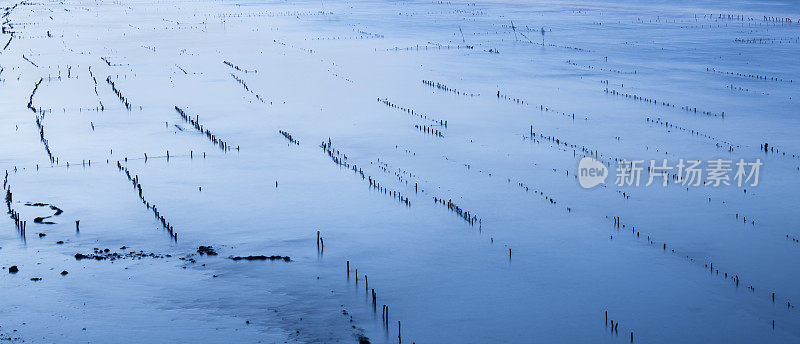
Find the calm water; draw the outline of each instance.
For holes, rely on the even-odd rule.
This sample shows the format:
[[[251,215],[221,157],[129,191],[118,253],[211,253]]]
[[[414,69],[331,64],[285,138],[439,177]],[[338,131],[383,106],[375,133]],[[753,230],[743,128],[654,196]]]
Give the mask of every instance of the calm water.
[[[373,343],[398,343],[398,320],[403,343],[625,343],[685,342],[800,343],[800,278],[796,273],[799,255],[800,145],[798,141],[800,12],[795,2],[490,2],[80,1],[14,4],[6,1],[5,30],[15,34],[0,56],[0,170],[7,170],[13,209],[27,225],[24,236],[9,215],[0,224],[1,336],[28,342],[356,342],[363,336]],[[679,159],[763,161],[758,187],[614,186],[616,159],[666,159],[674,165]],[[587,191],[575,179],[580,158],[593,155],[610,167],[607,183]],[[144,253],[113,260],[75,259],[75,253],[92,254],[94,249]],[[229,146],[224,150],[181,118],[175,106]],[[233,261],[230,256],[287,255],[292,261]],[[175,241],[147,205],[153,203],[178,234]],[[449,201],[476,218],[471,223],[437,200]],[[118,162],[139,182],[146,205]],[[212,245],[218,256],[199,255],[199,245]],[[383,305],[390,307],[387,323],[382,316]],[[763,152],[763,142],[779,151]]]

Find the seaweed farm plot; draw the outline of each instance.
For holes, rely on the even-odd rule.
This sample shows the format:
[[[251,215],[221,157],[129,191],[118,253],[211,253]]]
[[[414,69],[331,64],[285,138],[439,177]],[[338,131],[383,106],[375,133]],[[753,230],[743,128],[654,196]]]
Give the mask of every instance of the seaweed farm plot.
[[[23,343],[549,343],[800,343],[800,275],[795,273],[800,252],[800,139],[799,95],[800,9],[790,0],[635,3],[612,0],[562,3],[539,1],[185,1],[5,1],[0,4],[0,164],[4,216],[0,217],[0,342]]]

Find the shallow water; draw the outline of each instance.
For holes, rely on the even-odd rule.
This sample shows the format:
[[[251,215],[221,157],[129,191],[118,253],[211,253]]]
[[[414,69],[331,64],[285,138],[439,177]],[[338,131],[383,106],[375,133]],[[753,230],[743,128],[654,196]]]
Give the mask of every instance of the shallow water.
[[[636,342],[800,342],[799,277],[794,272],[800,248],[797,216],[800,164],[798,129],[798,12],[792,2],[617,3],[613,2],[344,2],[73,1],[20,4],[8,12],[6,26],[15,36],[0,57],[0,150],[0,169],[7,170],[15,210],[28,225],[23,237],[9,216],[0,229],[0,266],[19,266],[18,274],[0,273],[4,293],[0,315],[0,334],[28,342],[355,342],[364,335],[373,343],[398,343],[398,321],[403,342],[430,343],[629,342],[632,332]],[[612,178],[596,189],[582,190],[575,177],[579,160],[589,151],[615,170],[615,159],[760,159],[764,162],[758,187],[616,187]],[[91,254],[94,248],[161,255],[110,260],[74,259],[76,253]],[[179,233],[175,241],[141,199],[117,161],[141,184],[143,196]],[[222,150],[178,115],[176,106],[230,146]],[[472,225],[434,199],[450,200],[477,217]],[[288,255],[292,261],[232,261],[229,256]],[[54,215],[50,208],[24,205],[29,202],[53,204],[65,212],[38,225],[33,218]],[[659,105],[609,93],[606,89],[658,100]],[[199,245],[212,245],[219,256],[199,255]],[[50,161],[36,122],[38,116],[54,161]],[[442,83],[460,93],[428,86],[422,80]],[[107,76],[131,106],[129,111],[107,81]],[[32,98],[33,112],[25,106],[38,80],[43,79]],[[792,23],[763,20],[764,16],[793,18]],[[389,307],[388,327],[380,314],[383,304]],[[415,125],[439,130],[442,136],[420,131]],[[766,75],[780,80],[751,79],[750,74]],[[764,141],[781,152],[762,152]],[[292,143],[278,131],[288,132],[299,144]],[[320,145],[333,148],[334,161]],[[626,227],[614,227],[615,215]],[[369,186],[372,179],[387,191]]]

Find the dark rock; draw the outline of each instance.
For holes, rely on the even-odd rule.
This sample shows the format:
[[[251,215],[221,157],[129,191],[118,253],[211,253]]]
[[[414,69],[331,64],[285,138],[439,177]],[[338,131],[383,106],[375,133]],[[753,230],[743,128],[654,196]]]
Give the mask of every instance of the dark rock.
[[[9,267],[8,271],[10,272],[8,273],[17,273],[19,270],[17,266],[15,265],[10,267]]]
[[[52,216],[49,216],[45,217],[37,217],[34,219],[34,223],[47,224],[55,224],[54,222],[50,221],[43,221],[46,219],[51,217]]]
[[[290,257],[286,256],[280,256],[276,255],[268,256],[260,255],[254,256],[253,255],[244,257],[237,256],[229,258],[235,261],[244,260],[252,261],[255,260],[282,260],[287,262],[291,261]]]
[[[146,253],[143,251],[136,252],[132,251],[127,253],[123,253],[111,252],[107,249],[102,250],[98,249],[94,249],[94,254],[88,254],[76,253],[74,257],[77,260],[87,259],[102,260],[109,260],[113,261],[115,260],[128,258],[131,259],[154,258],[164,258],[164,255],[157,255],[153,253]]]
[[[75,257],[76,260],[82,260],[80,259],[90,258],[90,257],[80,253],[76,253],[74,257]]]
[[[63,210],[55,206],[51,205],[50,208],[51,209],[55,211],[54,216],[57,216],[63,213]]]
[[[218,255],[216,251],[214,250],[212,246],[199,246],[197,250],[197,252],[201,254],[202,255],[204,254],[210,256],[214,256]]]

